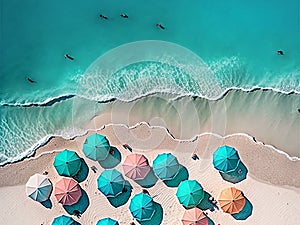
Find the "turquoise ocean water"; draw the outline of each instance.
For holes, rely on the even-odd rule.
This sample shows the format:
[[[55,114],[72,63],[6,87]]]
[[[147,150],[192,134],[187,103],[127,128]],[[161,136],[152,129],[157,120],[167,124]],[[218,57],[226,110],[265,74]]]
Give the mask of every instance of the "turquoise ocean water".
[[[209,98],[218,98],[226,90],[232,88],[251,89],[255,87],[273,89],[274,97],[269,100],[277,104],[274,99],[283,93],[300,92],[300,49],[299,0],[250,1],[246,2],[236,0],[222,1],[207,1],[201,0],[179,1],[155,0],[147,1],[129,0],[125,1],[93,0],[88,1],[66,0],[41,1],[33,0],[24,1],[10,0],[1,0],[0,53],[0,150],[2,161],[15,159],[33,149],[51,135],[71,136],[80,132],[80,126],[76,127],[72,118],[73,99],[78,95],[78,84],[85,79],[85,71],[97,58],[112,49],[127,43],[144,40],[160,40],[174,43],[188,49],[200,57],[210,70],[218,89],[212,88],[206,92],[198,93],[200,76],[188,76],[179,72],[165,78],[160,90],[168,92],[175,83],[181,85],[180,94],[200,95]],[[126,79],[114,79],[121,74],[117,72],[110,81],[110,87],[97,92],[96,100],[106,101],[116,97],[125,90],[129,83],[133,86],[140,76],[126,76]],[[141,91],[122,96],[122,100],[131,100],[152,91],[143,87]],[[66,52],[75,57],[74,61],[66,60],[63,56]],[[156,23],[162,23],[167,29],[162,31],[156,27]],[[293,98],[292,104],[300,108],[299,98]],[[286,55],[280,56],[275,53],[279,49],[283,49]],[[99,13],[106,15],[110,20],[100,20]],[[90,96],[81,93],[81,97],[88,101],[92,100]],[[136,83],[148,87],[148,79]],[[119,13],[129,14],[129,19],[120,18]],[[25,80],[27,76],[37,82],[32,84]],[[139,70],[143,70],[140,65],[150,68],[148,63],[139,65]],[[136,54],[133,48],[127,54]],[[160,66],[152,66],[153,71]],[[113,59],[109,63],[115,63]]]

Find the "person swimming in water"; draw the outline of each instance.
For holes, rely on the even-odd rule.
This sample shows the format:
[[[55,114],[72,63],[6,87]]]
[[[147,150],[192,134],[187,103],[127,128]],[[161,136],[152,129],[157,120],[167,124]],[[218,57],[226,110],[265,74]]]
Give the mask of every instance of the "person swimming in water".
[[[26,80],[31,83],[35,83],[37,82],[28,77],[26,77]]]
[[[103,19],[108,20],[108,17],[105,16],[101,14],[98,16]]]
[[[164,30],[165,28],[165,27],[158,23],[157,22],[156,26]]]
[[[128,15],[127,15],[123,13],[121,13],[120,16],[124,18],[128,18]]]
[[[277,53],[279,55],[284,55],[283,51],[282,50],[278,50]]]
[[[64,56],[67,60],[67,58],[71,60],[74,60],[74,57],[70,56],[69,54],[65,54]]]

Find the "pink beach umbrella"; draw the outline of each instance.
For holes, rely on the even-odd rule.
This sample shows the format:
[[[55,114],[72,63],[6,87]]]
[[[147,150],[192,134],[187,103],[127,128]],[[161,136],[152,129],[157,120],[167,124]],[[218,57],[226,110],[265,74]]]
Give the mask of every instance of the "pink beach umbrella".
[[[78,183],[78,182],[71,178],[63,178],[57,182],[55,186],[54,194],[59,203],[60,203],[63,205],[72,205],[78,202],[82,194],[81,189]]]
[[[145,178],[149,172],[150,171],[150,167],[147,159],[144,155],[140,154],[131,154],[127,156],[122,166],[123,166],[123,169],[125,176],[134,180],[140,180]]]
[[[203,211],[196,207],[191,209],[186,210],[183,216],[182,220],[182,224],[185,225],[208,225],[208,219],[204,213]]]

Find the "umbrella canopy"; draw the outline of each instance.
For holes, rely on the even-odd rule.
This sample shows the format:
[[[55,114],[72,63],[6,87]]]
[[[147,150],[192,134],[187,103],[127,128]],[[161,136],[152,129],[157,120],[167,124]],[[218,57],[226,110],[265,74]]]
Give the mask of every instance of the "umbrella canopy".
[[[140,180],[145,178],[150,171],[150,167],[147,159],[144,155],[140,154],[131,154],[127,156],[122,166],[125,174],[125,176],[134,180]]]
[[[41,202],[48,200],[52,190],[52,185],[50,181],[46,176],[38,174],[34,174],[36,175],[31,176],[27,182],[26,185],[26,192],[29,197],[36,201]]]
[[[96,225],[119,225],[118,221],[114,220],[110,218],[105,218],[100,220],[99,220]]]
[[[96,161],[101,161],[105,159],[108,155],[110,150],[110,146],[109,142],[105,136],[96,133],[86,138],[85,142],[83,146],[83,151],[86,157]]]
[[[177,197],[180,203],[187,208],[191,208],[196,206],[200,203],[204,196],[204,192],[202,186],[195,180],[184,180],[186,181],[182,181],[178,187],[176,194]]]
[[[164,153],[158,155],[153,162],[153,168],[154,172],[160,179],[165,180],[169,180],[173,178],[178,172],[180,167],[179,163],[176,157],[170,153]]]
[[[68,216],[63,215],[58,217],[57,217],[53,220],[52,225],[77,225],[80,223],[78,223],[70,217]]]
[[[243,195],[242,191],[239,190],[235,188],[231,187],[223,190],[222,191],[218,200],[220,205],[220,206],[224,212],[231,214],[234,214],[239,212],[242,210],[246,203],[245,197]]]
[[[155,212],[155,207],[153,201],[153,199],[147,194],[141,193],[136,195],[131,199],[131,200],[129,208],[133,217],[139,221],[143,221],[150,220]]]
[[[68,176],[72,177],[76,175],[79,171],[81,166],[81,160],[77,154],[76,152],[72,151],[66,149],[55,156],[54,165],[59,175],[64,176]]]
[[[213,157],[213,163],[215,168],[220,171],[224,173],[227,173],[235,170],[237,167],[240,161],[240,159],[238,153],[234,148],[227,146],[221,146],[214,152]]]
[[[59,203],[60,203],[63,205],[72,205],[78,202],[82,194],[81,189],[78,183],[78,182],[71,178],[61,178],[55,185],[55,187],[54,194]]]
[[[208,225],[208,219],[207,217],[202,210],[196,207],[191,209],[186,210],[183,216],[182,220],[182,224],[185,225]]]
[[[125,181],[121,173],[115,169],[111,169],[113,170],[104,170],[100,175],[97,180],[98,185],[98,189],[106,196],[109,197],[115,197],[121,193],[124,187]]]

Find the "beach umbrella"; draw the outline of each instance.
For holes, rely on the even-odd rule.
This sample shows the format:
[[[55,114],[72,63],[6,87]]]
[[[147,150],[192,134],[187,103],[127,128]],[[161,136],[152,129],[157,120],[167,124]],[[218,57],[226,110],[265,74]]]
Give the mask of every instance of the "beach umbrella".
[[[68,216],[63,215],[55,218],[54,219],[52,223],[52,225],[79,225],[79,223],[72,219],[72,218]]]
[[[223,211],[230,214],[234,214],[239,212],[242,210],[246,203],[245,197],[243,195],[242,191],[239,190],[233,187],[232,187],[222,190],[222,191],[219,197],[218,201]]]
[[[202,210],[196,207],[194,208],[193,208],[186,210],[182,218],[182,224],[185,225],[208,225],[208,219],[207,217]]]
[[[76,152],[72,151],[66,149],[55,156],[54,162],[54,166],[56,169],[59,175],[64,176],[68,176],[72,177],[76,175],[79,171],[81,166],[81,160],[77,154]]]
[[[121,193],[124,187],[125,183],[125,181],[122,174],[118,171],[115,169],[111,169],[113,170],[104,170],[100,175],[97,180],[98,188],[106,197],[115,197]]]
[[[87,137],[83,146],[83,151],[86,157],[96,161],[101,161],[105,159],[108,155],[110,150],[110,146],[109,142],[105,136],[96,133],[92,135],[91,135],[88,137]]]
[[[26,192],[29,197],[36,201],[41,202],[48,200],[52,190],[52,185],[50,181],[46,176],[38,174],[34,174],[36,175],[31,176],[27,182],[26,185]]]
[[[180,183],[177,189],[176,195],[179,201],[183,206],[187,208],[191,208],[196,206],[200,203],[204,196],[204,192],[202,186],[195,180],[185,180]]]
[[[169,180],[173,178],[178,173],[180,166],[178,161],[176,157],[170,153],[162,153],[164,154],[160,154],[154,159],[153,164],[153,168],[154,172],[160,179],[165,180]]]
[[[139,221],[143,221],[150,220],[155,212],[155,207],[153,201],[153,199],[147,194],[141,193],[136,195],[131,199],[131,200],[129,208],[133,217]]]
[[[239,164],[240,160],[238,153],[234,148],[227,146],[221,146],[214,152],[213,157],[213,163],[215,168],[221,172],[226,173],[230,172],[235,170]]]
[[[147,159],[144,155],[140,154],[131,154],[127,156],[122,166],[123,166],[123,169],[125,176],[134,180],[140,180],[145,178],[150,171],[150,167]]]
[[[55,185],[55,187],[54,194],[59,203],[60,203],[63,205],[72,205],[78,202],[82,194],[82,192],[78,182],[71,178],[61,178]]]
[[[110,218],[105,218],[100,220],[99,220],[96,225],[119,225],[118,221],[115,220]]]

